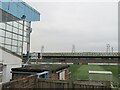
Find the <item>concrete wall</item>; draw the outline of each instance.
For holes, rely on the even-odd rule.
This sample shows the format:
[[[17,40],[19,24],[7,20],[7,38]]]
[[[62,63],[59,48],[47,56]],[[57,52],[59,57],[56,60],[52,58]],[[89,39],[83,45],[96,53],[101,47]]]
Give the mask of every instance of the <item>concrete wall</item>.
[[[14,55],[12,55],[12,54],[5,51],[1,49],[0,50],[0,61],[3,65],[3,71],[2,82],[6,82],[10,81],[11,78],[12,80],[12,74],[9,72],[11,72],[11,68],[21,67],[22,63],[22,59]]]

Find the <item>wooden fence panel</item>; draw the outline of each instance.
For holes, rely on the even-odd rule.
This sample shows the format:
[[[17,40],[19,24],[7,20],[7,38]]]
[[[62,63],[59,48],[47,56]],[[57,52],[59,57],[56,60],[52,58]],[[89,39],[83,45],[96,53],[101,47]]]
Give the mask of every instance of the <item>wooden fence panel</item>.
[[[6,83],[3,84],[2,90],[6,90],[6,88],[24,88],[28,89],[29,88],[31,89],[40,88],[38,89],[43,88],[48,88],[52,90],[52,89],[57,88],[63,90],[76,90],[78,88],[81,90],[85,89],[86,90],[91,90],[89,89],[93,90],[97,90],[99,88],[103,90],[111,90],[110,82],[107,82],[103,81],[105,82],[99,81],[84,81],[86,80],[82,81],[84,80],[80,81],[75,81],[63,80],[59,80],[43,79],[38,79],[34,76],[29,76],[29,77],[18,80],[14,80],[10,82]]]

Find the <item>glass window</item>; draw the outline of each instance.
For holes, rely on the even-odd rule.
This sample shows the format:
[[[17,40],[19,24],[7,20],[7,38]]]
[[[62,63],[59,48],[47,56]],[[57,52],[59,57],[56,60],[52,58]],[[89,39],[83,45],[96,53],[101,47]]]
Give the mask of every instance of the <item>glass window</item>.
[[[11,46],[11,39],[6,38],[5,42],[6,44],[10,44]]]
[[[18,47],[18,52],[21,52],[22,48],[20,47]]]
[[[23,27],[23,21],[11,15],[8,15],[10,14],[5,12],[4,18],[4,22],[0,23],[0,46],[4,46],[5,48],[10,50],[16,53],[17,54],[21,55],[22,49],[23,48],[25,53],[26,51],[26,47],[27,49],[26,44],[27,46],[26,40],[27,40],[28,26],[29,28],[29,22],[26,22],[25,20],[24,32],[24,36],[23,33],[23,29],[22,31]],[[24,44],[25,42],[24,49],[22,46],[22,37],[24,39],[23,41],[25,41]]]
[[[25,22],[25,26],[29,26],[29,23],[27,22]]]
[[[2,28],[2,23],[0,23],[0,28]]]
[[[12,26],[11,26],[7,24],[6,25],[6,30],[13,32],[12,31]]]
[[[17,51],[17,47],[13,46],[12,47],[12,51],[15,52]]]
[[[0,37],[0,44],[2,41],[2,37]]]
[[[2,36],[2,29],[0,29],[0,36]]]
[[[23,21],[19,21],[20,24],[23,24]]]
[[[0,28],[5,29],[5,23],[0,23]]]
[[[5,48],[9,50],[11,50],[11,46],[9,45],[5,45]]]
[[[24,32],[24,36],[27,36],[27,32],[25,30]]]
[[[22,30],[19,30],[19,34],[22,35]]]
[[[2,41],[2,37],[0,37],[0,44]]]
[[[13,34],[13,39],[17,39],[17,35],[15,34]]]
[[[8,32],[6,32],[6,37],[12,38],[10,37],[12,37],[12,33]]]
[[[18,22],[15,21],[14,23],[14,27],[17,27],[18,29]]]
[[[26,30],[28,29],[25,25],[24,30],[24,31],[28,31]]]
[[[1,23],[0,21],[0,46],[4,46],[5,48],[10,50],[16,53],[17,54],[21,55],[22,49],[23,48],[22,45],[22,37],[25,36],[27,36],[27,30],[26,29],[28,28],[29,24],[29,23],[25,21],[24,32],[25,30],[26,32],[23,34],[25,35],[22,35],[23,32],[22,28],[23,30],[23,21],[11,15],[8,15],[10,14],[5,12],[4,18],[4,22]],[[24,37],[25,42],[26,41],[26,37]]]
[[[3,29],[2,32],[1,36],[4,36],[5,38],[5,31]]]
[[[6,23],[10,25],[12,26],[13,22],[11,21]]]
[[[21,37],[20,35],[18,40],[22,41],[22,35]]]
[[[13,31],[14,33],[18,33],[18,28],[15,28],[14,26]]]
[[[0,43],[0,46],[3,47],[4,47],[4,44],[2,43]]]
[[[12,45],[18,46],[17,45],[17,41],[16,40],[12,40]]]
[[[22,47],[22,42],[20,41],[18,41],[18,46],[21,47]]]
[[[22,31],[23,25],[21,24],[19,24],[19,29],[21,29]]]
[[[4,37],[0,37],[0,43],[4,43]]]
[[[27,37],[24,37],[24,41],[27,42]]]

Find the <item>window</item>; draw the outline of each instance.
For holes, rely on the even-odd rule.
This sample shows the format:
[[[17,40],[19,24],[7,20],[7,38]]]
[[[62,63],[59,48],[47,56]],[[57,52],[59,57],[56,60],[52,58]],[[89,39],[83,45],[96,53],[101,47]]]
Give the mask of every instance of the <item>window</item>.
[[[0,43],[4,43],[4,38],[2,37],[0,37]]]
[[[13,34],[13,39],[17,39],[17,35],[15,34]]]
[[[24,37],[23,43],[24,42],[25,44],[24,50],[26,53],[26,45],[27,43],[25,42],[28,37],[27,38],[28,31],[27,31],[29,26],[29,22],[26,22],[25,20],[24,32],[24,36],[23,33],[23,29],[22,31],[23,27],[23,21],[11,15],[8,14],[10,13],[3,12],[5,13],[4,18],[4,22],[0,22],[0,46],[1,46],[7,49],[12,51],[13,52],[14,52],[19,55],[23,54],[22,53],[22,47],[23,49],[22,42],[22,38]]]
[[[18,47],[18,53],[21,53],[22,49],[21,47]]]
[[[18,33],[18,28],[15,28],[14,26],[13,31],[14,33]]]
[[[19,24],[19,29],[21,29],[22,31],[23,25],[21,24]]]
[[[14,26],[13,24],[14,27],[18,27],[18,22],[14,21]]]
[[[5,23],[0,23],[0,28],[5,29]]]
[[[3,28],[2,25],[4,23],[0,23],[0,28],[2,29]]]
[[[22,41],[22,35],[21,37],[20,35],[18,40]]]
[[[19,22],[22,26],[23,22],[23,21],[19,20]]]
[[[22,47],[22,42],[20,41],[18,41],[18,46],[21,47]]]
[[[22,30],[19,30],[19,34],[22,35]]]
[[[27,36],[27,32],[25,30],[24,32],[24,36]]]
[[[5,48],[9,50],[11,50],[11,46],[9,45],[5,45]]]
[[[0,36],[2,36],[2,31],[4,30],[0,29]]]
[[[11,39],[6,38],[5,43],[11,45]]]
[[[10,25],[11,25],[12,27],[13,23],[14,22],[10,21],[6,23]]]
[[[9,31],[13,32],[12,31],[12,26],[11,26],[7,24],[6,26],[6,30]]]
[[[17,41],[16,40],[12,40],[12,45],[17,46]]]
[[[2,30],[2,35],[0,35],[5,37],[5,32],[6,31]]]
[[[6,32],[6,37],[11,38],[12,38],[12,33],[8,32]]]
[[[12,51],[15,52],[17,51],[17,47],[13,46],[12,47]]]
[[[24,42],[27,42],[27,37],[24,37]]]

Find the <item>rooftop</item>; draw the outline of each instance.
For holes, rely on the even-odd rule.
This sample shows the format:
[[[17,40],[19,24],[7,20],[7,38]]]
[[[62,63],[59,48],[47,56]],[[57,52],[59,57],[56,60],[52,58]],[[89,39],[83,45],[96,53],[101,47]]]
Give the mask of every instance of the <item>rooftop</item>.
[[[1,9],[13,15],[14,16],[15,16],[20,19],[21,19],[21,18],[24,14],[26,16],[25,20],[28,21],[39,21],[40,19],[40,13],[36,10],[30,6],[26,3],[21,0],[0,0],[0,9]]]
[[[39,64],[37,65],[28,65],[24,67],[20,68],[12,68],[12,71],[16,71],[27,72],[39,72],[46,71],[55,72],[69,67],[69,65],[55,65],[45,64],[47,65],[43,64],[45,65]]]

